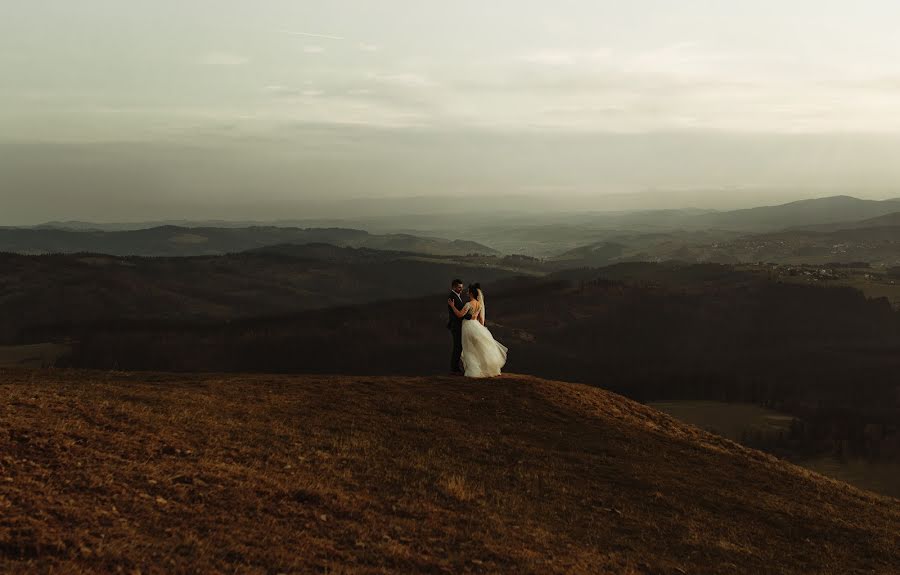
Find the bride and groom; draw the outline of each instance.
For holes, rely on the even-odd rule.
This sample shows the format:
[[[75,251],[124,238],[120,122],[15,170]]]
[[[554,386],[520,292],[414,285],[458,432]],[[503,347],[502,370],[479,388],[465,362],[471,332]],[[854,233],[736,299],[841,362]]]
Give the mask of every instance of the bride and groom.
[[[484,296],[478,283],[468,286],[467,301],[463,301],[463,282],[457,279],[452,281],[450,297],[447,301],[448,311],[448,322],[447,327],[450,331],[453,339],[453,346],[450,369],[452,374],[478,378],[499,376],[506,361],[508,349],[494,339],[491,333],[485,326],[485,311]]]

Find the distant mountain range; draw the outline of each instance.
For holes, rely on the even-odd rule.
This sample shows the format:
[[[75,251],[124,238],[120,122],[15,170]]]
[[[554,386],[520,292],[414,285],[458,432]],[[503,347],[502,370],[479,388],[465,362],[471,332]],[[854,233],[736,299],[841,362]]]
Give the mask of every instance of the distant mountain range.
[[[668,261],[735,263],[764,261],[772,263],[809,264],[864,262],[889,266],[900,266],[900,200],[873,201],[839,196],[814,200],[807,200],[784,205],[694,216],[684,230],[655,232],[607,234],[602,239],[564,251],[550,260],[559,266],[603,266],[622,261]],[[699,222],[708,227],[690,231]],[[861,215],[861,220],[847,220]]]
[[[284,221],[269,225],[253,225],[249,222],[183,222],[179,225],[127,224],[93,224],[85,222],[54,222],[31,228],[0,228],[0,251],[29,254],[93,252],[113,255],[174,256],[218,255],[275,246],[319,244],[433,256],[520,254],[547,258],[554,270],[564,266],[601,266],[620,261],[714,261],[719,262],[764,261],[819,263],[852,260],[897,265],[900,243],[900,199],[867,200],[844,195],[725,212],[691,209],[535,215],[507,213],[419,217],[417,229],[393,227],[384,219],[372,225],[385,233],[350,227],[296,227],[297,222]],[[415,226],[414,215],[392,220],[396,226]],[[443,237],[464,237],[468,240],[447,239]]]
[[[244,251],[279,244],[298,244],[325,243],[340,247],[364,248],[434,255],[498,254],[496,250],[476,242],[416,236],[408,234],[374,234],[361,230],[337,228],[306,229],[285,227],[272,227],[225,228],[207,227],[192,228],[168,225],[154,228],[118,231],[78,230],[49,227],[27,228],[0,228],[0,251],[27,254],[56,253],[97,253],[110,255],[177,256],[217,255]]]
[[[842,230],[847,230],[865,228],[875,228],[900,226],[900,210],[883,215],[856,221],[842,221],[834,223],[821,224],[801,227],[796,229],[827,232]]]
[[[698,227],[720,228],[732,230],[761,231],[769,231],[794,227],[817,225],[876,218],[900,211],[900,199],[894,199],[878,201],[860,199],[848,196],[831,197],[799,201],[786,204],[699,215],[692,218],[690,223]]]
[[[845,195],[839,195],[728,211],[694,208],[605,211],[553,212],[517,211],[513,202],[508,209],[467,211],[463,210],[449,214],[423,212],[397,213],[392,216],[383,216],[319,219],[295,219],[274,221],[182,220],[101,223],[80,221],[55,221],[33,226],[32,229],[48,229],[110,231],[126,231],[171,226],[194,228],[340,228],[392,230],[415,229],[417,225],[432,228],[445,228],[450,221],[452,229],[470,229],[491,221],[502,227],[511,226],[571,224],[609,229],[629,229],[643,226],[668,229],[720,227],[726,229],[759,231],[864,220],[900,211],[900,198],[881,200],[867,200]]]
[[[826,232],[814,230],[794,229],[768,233],[742,235],[728,238],[710,233],[704,241],[703,236],[686,232],[659,234],[647,234],[617,237],[610,241],[597,242],[566,251],[548,261],[558,268],[599,267],[627,261],[665,261],[733,263],[762,262],[788,264],[817,264],[862,262],[891,267],[900,265],[900,225],[851,228]]]

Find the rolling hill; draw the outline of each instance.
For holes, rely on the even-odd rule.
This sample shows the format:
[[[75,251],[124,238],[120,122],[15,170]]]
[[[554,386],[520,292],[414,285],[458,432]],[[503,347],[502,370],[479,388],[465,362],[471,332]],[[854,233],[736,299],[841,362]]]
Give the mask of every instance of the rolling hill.
[[[474,242],[424,237],[406,234],[377,235],[360,230],[337,228],[312,228],[308,229],[280,227],[218,228],[179,227],[171,225],[145,229],[117,231],[79,230],[52,228],[0,228],[0,252],[31,254],[86,252],[122,256],[180,256],[217,255],[239,252],[277,244],[297,244],[326,243],[341,247],[365,248],[409,252],[432,255],[498,254],[496,250]]]
[[[879,200],[867,200],[846,196],[833,196],[831,197],[803,200],[780,205],[758,207],[739,210],[698,215],[691,219],[691,225],[702,227],[754,231],[770,231],[787,228],[841,222],[851,220],[860,220],[877,217],[900,211],[900,199]]]
[[[692,263],[754,263],[805,264],[818,265],[863,262],[873,265],[891,267],[900,265],[900,224],[896,224],[900,214],[890,214],[863,221],[791,228],[772,232],[745,234],[705,231],[610,235],[609,239],[580,246],[546,259],[549,266],[554,266],[558,269],[588,266],[599,267],[625,262],[654,261],[678,261]]]
[[[649,408],[597,388],[513,375],[484,382],[442,377],[378,377],[140,374],[58,371],[0,371],[0,437],[0,572],[95,572],[388,573],[653,574],[896,574],[900,565],[900,501],[861,491],[694,428]]]
[[[775,205],[723,212],[692,213],[688,210],[661,210],[622,215],[615,219],[601,213],[589,223],[580,222],[578,227],[534,226],[528,230],[528,238],[520,238],[523,246],[556,247],[557,251],[547,258],[552,266],[604,266],[625,261],[670,261],[732,263],[766,261],[771,262],[816,264],[832,262],[859,261],[894,264],[897,259],[895,242],[900,218],[900,199],[878,201],[857,199],[849,196],[835,196]],[[869,230],[851,234],[823,235],[850,229]],[[499,243],[515,238],[516,234],[509,234]],[[844,243],[853,244],[849,246],[832,247]],[[477,234],[472,237],[491,239]]]
[[[570,270],[542,278],[513,277],[483,284],[488,302],[488,325],[495,336],[511,349],[508,370],[556,379],[594,383],[637,400],[702,399],[765,405],[804,420],[804,426],[760,446],[778,453],[815,456],[837,452],[900,462],[900,439],[896,425],[900,412],[896,374],[900,366],[900,316],[885,299],[869,299],[855,289],[824,284],[784,282],[761,266],[633,264],[597,269]],[[361,375],[435,374],[446,370],[448,339],[445,309],[440,294],[234,320],[137,317],[38,325],[20,329],[18,343],[72,342],[72,350],[56,366],[111,370],[255,373],[338,373]],[[876,437],[866,429],[880,429]]]
[[[504,253],[538,256],[558,260],[577,260],[586,254],[585,265],[602,265],[623,260],[741,261],[711,246],[744,234],[775,233],[783,230],[832,231],[845,228],[880,227],[897,223],[900,199],[876,201],[841,195],[782,204],[722,212],[692,209],[671,209],[612,212],[521,214],[513,212],[483,213],[462,216],[406,215],[391,219],[349,220],[344,224],[383,231],[378,234],[349,227],[292,227],[297,221],[248,226],[246,222],[185,222],[181,225],[126,224],[52,223],[32,228],[0,228],[0,250],[21,253],[89,252],[121,255],[175,256],[180,255],[213,255],[242,251],[278,244],[326,243],[341,247],[354,247],[436,255],[499,254],[497,247]],[[615,259],[596,254],[611,244],[622,244],[622,253]],[[466,241],[441,239],[434,235],[470,238]]]
[[[17,342],[19,331],[31,325],[114,321],[228,321],[242,317],[279,315],[385,299],[442,293],[454,277],[491,282],[522,273],[502,260],[454,258],[356,248],[345,248],[324,244],[273,246],[239,254],[189,257],[120,257],[92,254],[30,256],[0,253],[0,344]]]
[[[691,253],[696,258],[721,258],[726,257],[735,262],[766,262],[788,264],[816,264],[864,262],[870,264],[890,267],[900,265],[900,226],[878,226],[874,227],[856,227],[831,231],[820,231],[796,229],[747,236],[710,246],[696,246]]]
[[[806,226],[801,229],[825,232],[866,228],[875,228],[900,226],[900,210],[883,215],[858,221],[842,221],[834,223]]]
[[[735,263],[741,261],[718,248],[719,246],[746,236],[740,233],[709,230],[677,231],[646,233],[622,233],[610,235],[607,240],[580,246],[563,252],[546,260],[548,265],[560,269],[580,267],[603,267],[622,262],[648,261],[655,262],[665,261]]]
[[[684,209],[676,210],[648,210],[629,212],[592,212],[533,215],[516,218],[497,216],[488,221],[478,219],[460,222],[460,229],[465,237],[493,246],[506,253],[520,253],[556,259],[572,259],[583,246],[603,249],[604,244],[620,244],[624,246],[622,258],[651,260],[678,257],[680,248],[686,248],[683,258],[691,258],[695,248],[702,248],[698,253],[703,256],[709,250],[706,246],[728,240],[740,235],[775,232],[792,228],[808,228],[829,231],[837,224],[881,217],[900,211],[900,199],[878,201],[860,199],[847,196],[834,196],[775,205],[728,211]],[[859,227],[884,226],[874,221]],[[722,254],[722,261],[727,261],[727,255]]]

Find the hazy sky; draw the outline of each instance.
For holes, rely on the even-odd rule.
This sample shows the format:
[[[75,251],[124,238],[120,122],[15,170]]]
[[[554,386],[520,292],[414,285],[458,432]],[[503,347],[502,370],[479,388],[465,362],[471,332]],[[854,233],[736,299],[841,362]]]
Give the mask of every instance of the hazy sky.
[[[654,189],[709,190],[725,204],[750,204],[767,189],[785,190],[786,199],[825,190],[888,197],[900,181],[896,158],[900,145],[900,3],[889,0],[634,1],[630,2],[517,0],[242,1],[0,0],[0,225],[59,218],[136,219],[143,217],[279,217],[287,210],[334,198],[417,195],[566,194],[589,196]]]

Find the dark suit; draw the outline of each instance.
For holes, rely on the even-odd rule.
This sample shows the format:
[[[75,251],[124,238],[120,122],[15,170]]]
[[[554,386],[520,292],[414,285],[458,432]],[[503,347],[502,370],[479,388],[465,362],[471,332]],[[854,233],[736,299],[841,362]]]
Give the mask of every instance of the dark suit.
[[[461,328],[463,319],[471,319],[469,313],[463,318],[458,318],[448,306],[448,320],[447,327],[451,333],[453,344],[450,365],[451,372],[462,372],[460,361],[462,350]],[[450,295],[457,310],[461,311],[465,305],[461,296],[451,290]]]

